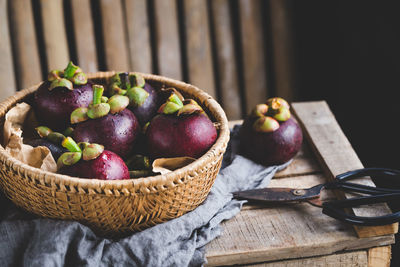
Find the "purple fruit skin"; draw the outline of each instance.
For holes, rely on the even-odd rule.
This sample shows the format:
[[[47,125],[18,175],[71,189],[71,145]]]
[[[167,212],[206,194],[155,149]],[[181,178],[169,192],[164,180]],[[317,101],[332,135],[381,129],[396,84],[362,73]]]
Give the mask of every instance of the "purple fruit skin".
[[[60,86],[50,91],[48,89],[50,82],[44,82],[34,94],[34,105],[37,118],[42,124],[47,126],[53,130],[62,131],[66,129],[70,124],[70,115],[72,111],[79,107],[86,107],[93,101],[93,95],[92,84],[88,82],[86,85],[78,86],[74,85],[74,90],[69,90]]]
[[[73,139],[77,142],[83,142],[96,143],[104,145],[105,149],[113,152],[124,158],[128,156],[131,151],[136,139],[140,133],[141,129],[138,121],[134,114],[129,109],[125,109],[117,114],[110,114],[98,119],[90,119],[78,124],[77,125],[73,132]]]
[[[128,179],[130,178],[128,168],[122,159],[116,154],[110,151],[104,150],[100,156],[93,160],[87,161],[81,160],[77,163],[73,165],[69,166],[65,166],[59,170],[59,173],[71,176],[83,178],[95,178],[103,180],[117,180]]]
[[[171,157],[178,157],[185,156],[197,158],[204,154],[215,142],[217,137],[217,132],[212,122],[206,116],[198,114],[185,115],[181,116],[159,114],[153,118],[146,132],[146,138],[149,154],[152,158]]]
[[[149,95],[141,106],[135,107],[129,107],[129,108],[135,115],[139,121],[140,125],[142,126],[148,122],[155,116],[160,105],[160,97],[157,91],[148,83],[146,83],[143,89],[149,93]]]
[[[280,126],[278,130],[268,133],[261,133],[253,130],[252,125],[255,119],[246,119],[240,130],[240,153],[256,162],[266,166],[275,165],[279,165],[287,162],[295,156],[301,147],[303,137],[301,129],[293,119],[290,119],[284,122],[280,122]]]

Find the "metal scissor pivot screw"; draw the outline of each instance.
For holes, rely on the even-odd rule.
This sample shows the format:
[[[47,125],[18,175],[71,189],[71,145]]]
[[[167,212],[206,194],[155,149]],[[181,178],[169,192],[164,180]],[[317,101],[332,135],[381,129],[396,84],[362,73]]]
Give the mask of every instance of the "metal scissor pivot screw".
[[[293,194],[297,196],[302,196],[306,194],[306,191],[303,189],[296,189],[292,191],[292,195]]]

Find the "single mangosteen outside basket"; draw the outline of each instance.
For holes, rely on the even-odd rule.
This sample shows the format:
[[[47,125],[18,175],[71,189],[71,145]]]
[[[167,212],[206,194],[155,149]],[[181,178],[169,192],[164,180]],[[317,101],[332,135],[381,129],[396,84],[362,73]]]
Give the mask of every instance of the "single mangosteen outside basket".
[[[229,140],[229,130],[227,118],[223,110],[217,102],[210,96],[196,87],[179,81],[155,75],[143,74],[144,78],[155,88],[159,88],[163,85],[167,87],[174,87],[186,97],[191,98],[199,103],[214,123],[218,126],[217,130],[218,136],[214,145],[203,155],[191,164],[164,175],[135,179],[108,181],[96,179],[85,179],[47,172],[27,165],[12,157],[0,145],[0,163],[3,167],[0,171],[0,185],[6,196],[18,206],[36,214],[44,217],[79,221],[89,226],[100,235],[112,237],[117,237],[144,229],[180,216],[194,209],[205,200],[221,166],[222,158]],[[37,90],[38,85],[18,92],[0,104],[0,121],[3,127],[5,113],[18,102],[22,102]],[[95,83],[108,84],[110,77],[116,72],[98,72],[87,76]]]

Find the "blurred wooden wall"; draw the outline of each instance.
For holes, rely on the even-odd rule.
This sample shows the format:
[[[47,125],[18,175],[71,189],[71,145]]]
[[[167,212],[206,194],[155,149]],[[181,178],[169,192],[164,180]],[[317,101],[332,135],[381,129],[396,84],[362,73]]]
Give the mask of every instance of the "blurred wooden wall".
[[[100,70],[135,71],[159,74],[191,83],[206,91],[220,102],[230,119],[241,119],[255,104],[265,101],[266,97],[281,96],[290,101],[297,97],[294,83],[291,14],[292,0],[147,0],[0,0],[0,99],[6,98],[17,90],[31,86],[44,79],[48,71],[55,68],[63,69],[70,59],[88,73]]]

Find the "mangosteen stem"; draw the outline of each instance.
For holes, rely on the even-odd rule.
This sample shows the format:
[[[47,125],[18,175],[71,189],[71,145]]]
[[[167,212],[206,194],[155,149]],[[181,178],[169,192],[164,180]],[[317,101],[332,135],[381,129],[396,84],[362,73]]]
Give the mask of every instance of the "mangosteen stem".
[[[71,137],[66,137],[62,142],[62,146],[66,148],[71,152],[82,152],[81,148],[78,145]]]
[[[100,85],[93,85],[93,91],[94,89],[93,96],[93,105],[99,104],[101,103],[101,99],[104,91],[104,87]]]
[[[66,68],[65,67],[64,73],[64,77],[68,79],[71,79],[75,74],[79,68],[79,67],[73,64],[71,60]]]

